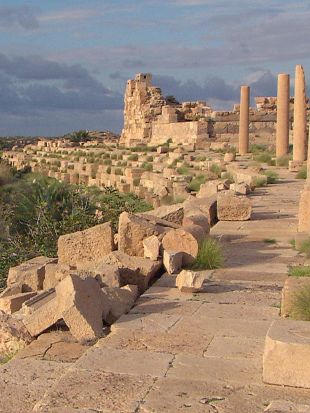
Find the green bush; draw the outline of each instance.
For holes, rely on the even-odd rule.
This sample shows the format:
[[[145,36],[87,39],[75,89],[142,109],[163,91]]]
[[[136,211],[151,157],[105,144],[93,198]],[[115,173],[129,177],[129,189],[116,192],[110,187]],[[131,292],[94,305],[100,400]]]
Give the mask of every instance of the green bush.
[[[189,167],[182,165],[184,166],[182,166],[176,169],[178,170],[175,171],[181,175],[190,175],[190,171],[191,172]]]
[[[123,173],[121,168],[116,168],[115,171],[115,175],[122,175]]]
[[[305,166],[303,166],[297,174],[296,177],[298,179],[307,179],[307,167]]]
[[[284,156],[277,158],[276,162],[277,166],[284,167],[288,167],[289,163],[290,157],[289,155],[284,155]]]
[[[210,167],[210,172],[212,172],[218,176],[219,177],[221,176],[222,170],[221,166],[216,164],[212,164]]]
[[[251,145],[250,146],[250,152],[254,154],[256,154],[262,152],[267,152],[267,146],[262,144],[253,144]]]
[[[198,254],[194,262],[190,266],[191,269],[200,270],[212,269],[216,269],[222,267],[224,262],[224,259],[221,245],[215,239],[209,238],[202,242],[199,248]]]
[[[298,249],[300,252],[305,254],[307,258],[310,258],[310,238],[308,239],[303,241]]]
[[[269,244],[275,244],[277,243],[276,239],[267,238],[263,240],[264,243]]]
[[[253,184],[255,188],[257,188],[264,187],[266,184],[266,180],[263,178],[256,177],[254,178],[253,179]]]
[[[265,163],[269,165],[273,164],[272,163],[272,155],[268,152],[265,152],[258,154],[254,156],[253,157],[254,160],[261,163]]]
[[[138,154],[132,154],[128,156],[128,160],[131,161],[138,161],[139,157]]]
[[[289,268],[288,274],[289,276],[302,277],[310,277],[310,266],[293,266]]]
[[[279,177],[278,173],[274,171],[268,170],[267,170],[263,173],[266,177],[267,175],[267,182],[268,184],[272,184],[276,183]]]
[[[145,162],[142,164],[142,168],[146,170],[147,171],[152,171],[153,169],[153,165],[150,163]]]
[[[206,177],[203,175],[199,175],[195,177],[194,177],[188,186],[188,189],[192,191],[198,192],[200,190],[200,186],[206,182]]]
[[[291,317],[297,320],[310,321],[310,286],[304,286],[300,291],[296,293],[293,299],[292,308],[291,312],[290,313],[290,317]]]

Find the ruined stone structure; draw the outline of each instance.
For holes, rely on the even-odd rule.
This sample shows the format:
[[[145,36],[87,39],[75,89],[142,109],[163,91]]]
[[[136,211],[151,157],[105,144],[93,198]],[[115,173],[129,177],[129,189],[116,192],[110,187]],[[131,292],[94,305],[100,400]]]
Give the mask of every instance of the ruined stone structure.
[[[298,162],[303,162],[306,158],[307,125],[306,97],[305,73],[302,66],[297,64],[295,74],[295,90],[294,113],[294,136],[293,157],[293,161]]]
[[[250,94],[250,90],[249,86],[241,86],[240,108],[240,112],[239,133],[239,154],[243,155],[247,154],[249,150],[249,116]]]
[[[277,109],[277,123],[276,146],[276,157],[278,158],[284,156],[288,153],[289,147],[289,115],[290,93],[290,78],[288,74],[278,74],[278,86]]]

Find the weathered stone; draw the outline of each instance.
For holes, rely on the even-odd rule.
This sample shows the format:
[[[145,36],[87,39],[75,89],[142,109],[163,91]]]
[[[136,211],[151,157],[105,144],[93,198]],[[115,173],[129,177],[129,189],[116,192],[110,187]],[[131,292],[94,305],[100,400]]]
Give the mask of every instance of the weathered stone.
[[[86,278],[90,276],[95,278],[101,287],[121,287],[120,273],[117,265],[111,264],[107,264],[100,260],[98,261],[89,262],[79,261],[77,262],[76,266],[78,274],[81,278]]]
[[[204,274],[200,272],[196,272],[188,270],[182,270],[180,274],[177,276],[176,281],[176,285],[179,289],[182,292],[186,292],[190,293],[194,292],[198,292],[201,288],[205,279],[205,275]]]
[[[184,203],[185,209],[185,215],[195,210],[196,212],[199,211],[204,215],[207,216],[210,226],[211,227],[216,224],[217,220],[217,195],[214,195],[210,197],[210,196],[197,199],[198,198],[192,197],[188,198]]]
[[[235,152],[227,152],[226,154],[225,152],[224,158],[224,162],[231,162],[235,161],[236,157],[236,156]]]
[[[301,193],[299,204],[298,226],[298,231],[302,233],[303,232],[310,234],[310,188],[306,187],[305,187]]]
[[[310,277],[295,277],[291,276],[286,279],[282,290],[281,307],[281,316],[286,317],[291,316],[296,296],[304,287],[310,287]]]
[[[269,405],[264,411],[270,413],[310,413],[310,405],[298,404],[290,401],[284,400],[274,400],[276,401],[272,401]]]
[[[2,358],[10,357],[31,342],[31,337],[27,331],[23,323],[10,315],[6,314],[0,310],[0,364]]]
[[[150,259],[154,261],[157,261],[159,256],[160,246],[161,245],[159,239],[154,235],[144,239],[143,241],[144,253],[144,257]]]
[[[108,254],[115,249],[113,230],[110,222],[109,222],[92,227],[86,230],[73,233],[61,236],[58,240],[58,257],[61,264],[75,265],[77,261],[85,260],[86,261],[98,260]]]
[[[251,189],[249,185],[245,183],[234,183],[230,185],[230,190],[234,192],[238,195],[246,195],[250,193]]]
[[[140,293],[144,292],[147,288],[150,282],[155,276],[160,274],[162,266],[162,261],[152,261],[148,259],[141,257],[137,257],[131,256],[121,251],[114,251],[105,257],[102,261],[108,264],[114,264],[118,266],[120,273],[121,284],[123,285],[132,284],[137,285]]]
[[[67,264],[59,264],[53,263],[51,264],[47,264],[45,268],[45,275],[43,285],[43,289],[46,290],[53,288],[64,278],[71,273],[74,267],[71,266]]]
[[[160,229],[153,224],[139,216],[138,216],[124,212],[120,215],[119,219],[118,236],[119,240],[118,247],[119,251],[125,252],[126,254],[134,256],[139,256],[143,257],[144,253],[143,240],[153,235],[157,235],[160,233]]]
[[[162,206],[142,214],[140,215],[149,215],[160,218],[166,221],[180,225],[182,225],[182,223],[184,215],[184,205],[182,204],[173,204],[175,205],[163,206]]]
[[[284,156],[288,154],[289,146],[289,113],[290,91],[290,76],[287,74],[278,74],[277,109],[277,121],[276,144],[276,157],[278,158]]]
[[[218,194],[217,209],[217,213],[219,221],[245,221],[250,219],[252,210],[251,203],[249,199],[243,196],[239,196],[235,195],[230,191],[224,191]]]
[[[36,292],[30,292],[26,293],[22,293],[5,297],[1,297],[0,300],[0,310],[4,311],[5,313],[10,314],[14,313],[21,309],[23,303],[37,294]]]
[[[164,250],[163,257],[163,264],[168,274],[173,274],[177,273],[181,270],[183,261],[183,253],[181,252],[175,252],[167,250]]]
[[[5,288],[0,294],[0,298],[8,297],[14,295],[16,295],[22,293],[22,286],[16,283],[14,284],[13,284],[9,287]]]
[[[200,186],[200,189],[197,194],[197,198],[202,198],[209,197],[216,194],[219,190],[218,188],[219,184],[223,181],[219,180],[210,180],[212,181],[208,181]]]
[[[241,86],[240,110],[239,135],[239,154],[244,155],[248,153],[249,149],[249,115],[250,93],[250,86]]]
[[[18,266],[10,268],[7,281],[7,286],[9,287],[19,285],[21,286],[21,292],[28,292],[42,290],[45,276],[45,269],[46,265],[57,261],[57,259],[50,258],[44,257],[37,257],[23,263]]]
[[[263,361],[263,379],[264,383],[297,387],[310,388],[310,327],[309,322],[284,319],[272,322],[266,337]]]
[[[200,212],[200,211],[195,210],[189,211],[191,210],[187,210],[185,216],[183,220],[183,226],[187,227],[185,226],[197,225],[203,228],[205,234],[209,234],[210,230],[210,226],[208,217]]]
[[[92,340],[102,336],[103,332],[103,326],[102,319],[106,318],[110,309],[110,305],[107,301],[96,280],[92,278],[88,278],[84,280],[75,275],[71,275],[62,280],[56,287],[56,297],[60,313],[71,333],[77,340],[82,341]]]
[[[110,324],[114,323],[120,316],[128,312],[133,306],[138,296],[138,287],[135,285],[128,285],[121,288],[110,288],[106,287],[102,289],[103,292],[109,304],[110,308],[109,313],[105,317],[105,321]]]
[[[179,252],[183,253],[183,263],[188,264],[194,261],[197,256],[200,243],[205,239],[206,235],[202,227],[195,225],[190,226],[168,232],[163,238],[162,243],[164,250]]]

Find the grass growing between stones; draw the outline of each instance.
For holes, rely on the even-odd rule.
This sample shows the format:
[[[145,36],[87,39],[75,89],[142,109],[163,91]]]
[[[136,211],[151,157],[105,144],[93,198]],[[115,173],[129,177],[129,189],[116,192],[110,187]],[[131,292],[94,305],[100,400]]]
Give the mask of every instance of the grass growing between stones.
[[[271,239],[267,238],[263,240],[264,243],[269,244],[276,244],[277,240],[276,242],[276,239]]]
[[[302,277],[310,277],[310,266],[293,266],[289,268],[288,274],[289,276]]]
[[[310,321],[310,287],[308,286],[307,286],[303,288],[297,293],[295,295],[291,312],[290,311],[290,316],[295,319],[297,320]]]
[[[219,242],[211,238],[207,238],[200,246],[199,249],[198,254],[194,262],[190,265],[190,269],[196,270],[200,270],[217,269],[222,267],[224,263],[224,258],[221,246]]]
[[[310,238],[308,239],[303,241],[298,249],[299,251],[300,252],[305,254],[307,258],[310,258]]]
[[[263,174],[267,177],[267,182],[268,184],[272,184],[276,183],[279,177],[278,173],[274,171],[269,170],[265,170]]]
[[[200,186],[206,182],[206,177],[203,175],[199,175],[195,177],[194,177],[188,186],[188,188],[192,191],[198,192],[200,190]]]
[[[296,177],[298,179],[307,179],[307,169],[304,165],[304,168],[303,166],[297,174]]]
[[[289,163],[290,157],[289,155],[284,155],[284,156],[277,158],[276,163],[277,166],[284,167],[288,167]]]

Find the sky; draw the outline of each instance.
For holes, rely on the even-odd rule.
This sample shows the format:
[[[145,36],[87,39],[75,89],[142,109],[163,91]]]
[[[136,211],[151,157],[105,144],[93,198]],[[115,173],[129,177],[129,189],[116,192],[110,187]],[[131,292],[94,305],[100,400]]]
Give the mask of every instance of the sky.
[[[239,89],[242,84],[251,85],[251,96],[276,96],[277,73],[290,73],[293,94],[294,70],[296,64],[302,64],[310,83],[310,0],[86,0],[0,0],[0,136],[16,135],[57,136],[79,129],[121,131],[123,123],[123,97],[126,81],[140,72],[152,73],[154,85],[161,87],[164,95],[173,95],[180,101],[205,100],[216,109],[230,109],[239,99]]]

